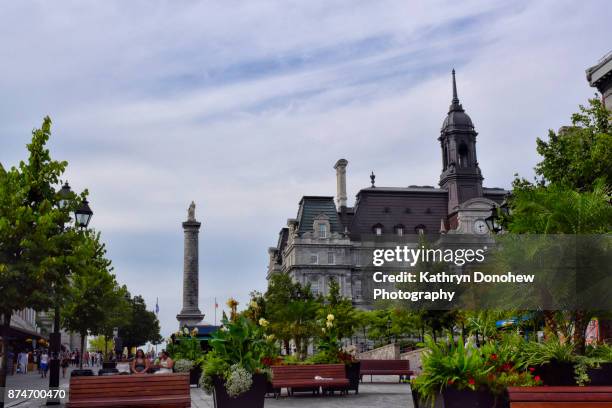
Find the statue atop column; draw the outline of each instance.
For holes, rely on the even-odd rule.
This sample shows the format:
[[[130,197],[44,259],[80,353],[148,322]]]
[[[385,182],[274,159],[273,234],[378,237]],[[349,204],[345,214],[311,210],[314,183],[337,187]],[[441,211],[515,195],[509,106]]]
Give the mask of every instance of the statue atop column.
[[[196,220],[195,215],[195,204],[192,200],[187,212],[187,219],[182,225],[184,232],[184,255],[183,288],[183,308],[177,316],[179,323],[179,328],[186,326],[192,327],[200,323],[204,317],[199,308],[198,292],[199,280],[199,248],[198,236],[201,223]]]

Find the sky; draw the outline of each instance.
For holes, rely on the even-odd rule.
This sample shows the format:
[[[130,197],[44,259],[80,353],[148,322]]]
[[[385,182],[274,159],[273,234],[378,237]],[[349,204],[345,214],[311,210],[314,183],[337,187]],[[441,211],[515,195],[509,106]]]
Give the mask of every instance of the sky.
[[[295,216],[302,195],[335,195],[335,163],[340,158],[348,159],[347,181],[350,206],[360,188],[368,187],[370,171],[375,171],[377,186],[437,185],[442,163],[437,137],[451,100],[451,69],[456,68],[459,98],[478,130],[477,153],[486,186],[509,188],[515,172],[530,179],[538,159],[534,140],[570,122],[570,116],[596,92],[587,83],[584,71],[612,49],[612,4],[608,1],[393,1],[149,1],[38,1],[0,2],[0,162],[7,168],[26,158],[25,145],[46,114],[54,120],[49,146],[53,158],[70,162],[64,177],[76,192],[88,188],[94,216],[90,227],[102,232],[118,281],[144,297],[151,310],[158,298],[163,336],[179,328],[175,316],[181,309],[183,237],[181,225],[191,201],[196,201],[196,216],[202,223],[200,235],[200,307],[209,323],[214,321],[214,297],[222,309],[230,296],[245,304],[252,290],[266,291],[267,248],[276,245],[279,229]]]

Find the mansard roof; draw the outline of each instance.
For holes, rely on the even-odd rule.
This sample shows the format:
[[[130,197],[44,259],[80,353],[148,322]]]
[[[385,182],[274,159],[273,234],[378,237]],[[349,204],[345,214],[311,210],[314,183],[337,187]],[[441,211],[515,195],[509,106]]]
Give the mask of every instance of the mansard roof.
[[[447,190],[426,186],[411,186],[409,187],[373,187],[362,189],[358,194],[353,216],[349,228],[352,239],[358,239],[362,235],[371,234],[373,226],[380,224],[383,228],[383,234],[393,233],[396,226],[403,225],[406,234],[414,233],[416,227],[423,225],[428,233],[438,233],[441,219],[447,219]]]
[[[326,216],[330,223],[331,232],[344,232],[342,227],[338,215],[337,209],[334,201],[334,197],[330,196],[305,196],[300,200],[297,218],[298,224],[298,233],[302,233],[313,230],[314,221],[317,216],[322,215]]]

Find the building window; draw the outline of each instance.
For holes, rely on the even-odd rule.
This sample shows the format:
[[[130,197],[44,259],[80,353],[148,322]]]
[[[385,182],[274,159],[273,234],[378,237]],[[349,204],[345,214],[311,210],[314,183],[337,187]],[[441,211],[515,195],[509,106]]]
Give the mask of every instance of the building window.
[[[330,251],[329,253],[328,251],[328,264],[332,265],[335,264],[335,253]]]
[[[322,223],[320,224],[319,225],[319,238],[323,238],[321,239],[327,238],[327,225]]]
[[[377,236],[381,236],[383,233],[383,227],[381,224],[377,224],[373,226],[373,233]]]
[[[396,228],[395,229],[396,235],[401,236],[405,235],[404,234],[404,226],[402,225],[398,225],[394,227]]]
[[[360,280],[357,280],[355,283],[354,288],[354,292],[355,298],[360,299],[362,296],[362,285]]]
[[[311,278],[311,290],[314,295],[318,295],[320,292],[319,279],[317,278]]]
[[[313,264],[318,264],[318,254],[311,254],[310,257],[310,263]]]
[[[415,232],[419,235],[424,235],[426,232],[426,227],[424,225],[420,224],[415,227]]]

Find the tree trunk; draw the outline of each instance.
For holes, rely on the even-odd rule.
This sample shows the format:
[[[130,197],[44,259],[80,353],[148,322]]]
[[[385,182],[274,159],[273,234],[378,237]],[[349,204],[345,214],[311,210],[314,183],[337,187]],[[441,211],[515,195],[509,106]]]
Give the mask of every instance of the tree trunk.
[[[590,320],[590,315],[585,311],[579,310],[574,312],[574,330],[572,338],[574,344],[575,350],[577,354],[582,355],[585,353],[586,341],[586,330]]]
[[[8,373],[8,336],[12,314],[12,310],[11,312],[6,312],[3,314],[2,331],[2,339],[3,349],[2,358],[0,364],[1,365],[0,372],[0,390],[4,392],[6,385],[6,377]],[[4,408],[4,398],[0,397],[0,408]]]
[[[81,337],[80,354],[79,365],[81,370],[83,369],[83,365],[84,351],[85,341],[87,334],[88,333],[81,333]]]
[[[557,335],[558,328],[557,323],[555,317],[555,312],[550,310],[546,310],[542,313],[544,314],[545,328],[545,334],[549,336],[552,335]]]

